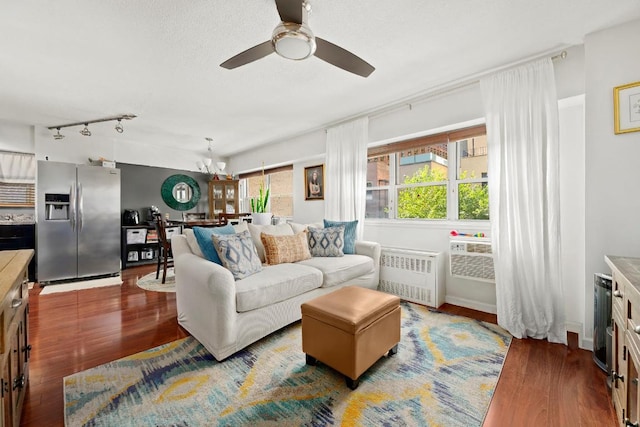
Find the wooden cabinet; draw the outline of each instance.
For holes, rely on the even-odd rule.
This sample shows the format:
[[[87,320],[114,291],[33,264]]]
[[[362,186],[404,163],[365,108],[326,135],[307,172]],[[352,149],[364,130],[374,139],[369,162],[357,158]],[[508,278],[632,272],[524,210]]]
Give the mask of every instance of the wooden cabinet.
[[[5,427],[9,426],[16,427],[20,425],[20,418],[25,395],[26,386],[28,382],[28,370],[31,347],[29,343],[28,325],[29,307],[28,280],[28,266],[34,254],[33,250],[0,251],[0,295],[2,295],[2,304],[0,308],[0,320],[2,324],[0,341],[1,365],[0,395],[2,400],[0,407],[0,426]]]
[[[639,391],[640,347],[640,258],[627,258],[611,256],[606,256],[605,260],[612,270],[612,289],[613,293],[612,304],[613,335],[612,340],[612,399],[619,426],[640,426],[640,395]]]
[[[209,218],[212,219],[216,219],[219,214],[222,213],[230,215],[235,215],[239,213],[238,180],[210,180],[208,184]]]

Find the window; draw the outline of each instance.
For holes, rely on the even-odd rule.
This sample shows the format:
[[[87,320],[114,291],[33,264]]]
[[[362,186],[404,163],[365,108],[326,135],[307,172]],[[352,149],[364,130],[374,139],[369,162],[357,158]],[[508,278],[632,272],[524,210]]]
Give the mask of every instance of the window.
[[[435,220],[485,220],[489,219],[487,163],[487,147],[485,126],[482,125],[395,143],[370,149],[368,158],[366,214],[366,218],[389,218]]]
[[[35,207],[35,178],[36,164],[35,155],[31,154],[6,152],[0,152],[0,207]]]
[[[262,171],[241,175],[239,185],[241,197],[240,204],[240,210],[243,212],[251,212],[250,198],[258,196],[261,184],[265,186],[264,188],[269,188],[270,193],[268,205],[269,210],[274,216],[281,217],[293,217],[293,166],[285,166],[285,167],[270,169],[264,171],[264,179]]]

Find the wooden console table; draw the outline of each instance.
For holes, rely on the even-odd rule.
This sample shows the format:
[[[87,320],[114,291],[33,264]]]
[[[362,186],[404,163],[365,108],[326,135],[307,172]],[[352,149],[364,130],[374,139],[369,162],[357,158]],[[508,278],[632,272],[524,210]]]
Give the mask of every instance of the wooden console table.
[[[3,321],[0,330],[0,360],[1,376],[0,393],[2,402],[0,406],[0,427],[19,426],[29,373],[28,369],[31,347],[29,343],[28,325],[29,307],[28,272],[28,266],[35,253],[32,249],[0,251],[0,294],[2,301],[0,308],[0,317]]]

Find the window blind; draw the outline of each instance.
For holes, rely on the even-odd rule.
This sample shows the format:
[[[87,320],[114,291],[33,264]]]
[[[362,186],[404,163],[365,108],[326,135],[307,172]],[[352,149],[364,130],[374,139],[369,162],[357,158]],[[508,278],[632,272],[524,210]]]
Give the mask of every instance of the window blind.
[[[36,164],[35,155],[22,153],[0,152],[0,206],[5,207],[31,207],[35,206],[35,178]]]

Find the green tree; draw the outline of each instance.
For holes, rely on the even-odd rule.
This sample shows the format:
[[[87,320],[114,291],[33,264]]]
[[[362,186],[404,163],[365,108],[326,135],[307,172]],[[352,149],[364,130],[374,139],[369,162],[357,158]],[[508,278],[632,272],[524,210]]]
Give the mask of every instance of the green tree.
[[[398,199],[398,218],[414,218],[437,219],[445,219],[447,211],[446,190],[446,185],[435,185],[431,186],[426,186],[406,188],[399,190]],[[441,170],[433,170],[427,165],[426,165],[411,176],[405,178],[403,184],[410,184],[432,182],[446,182],[446,173]]]
[[[464,183],[459,185],[458,190],[458,197],[459,219],[468,219],[489,220],[489,203],[488,186],[484,183]],[[467,171],[463,171],[461,174],[460,179],[467,179]],[[471,178],[475,177],[473,173],[471,173]]]
[[[447,219],[447,195],[446,184],[436,185],[406,188],[399,190],[398,199],[398,218]],[[488,186],[482,183],[465,183],[459,185],[458,193],[459,199],[459,219],[489,219]],[[403,184],[411,184],[435,182],[446,182],[446,171],[431,169],[428,164],[411,175],[405,178]],[[460,179],[467,179],[467,172],[465,171],[461,174]],[[471,178],[475,177],[471,173]]]

